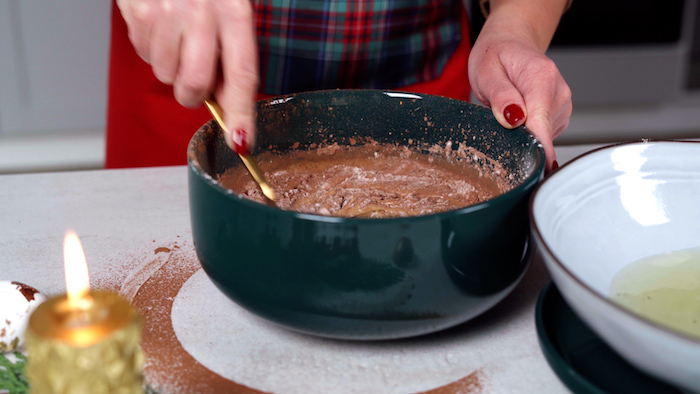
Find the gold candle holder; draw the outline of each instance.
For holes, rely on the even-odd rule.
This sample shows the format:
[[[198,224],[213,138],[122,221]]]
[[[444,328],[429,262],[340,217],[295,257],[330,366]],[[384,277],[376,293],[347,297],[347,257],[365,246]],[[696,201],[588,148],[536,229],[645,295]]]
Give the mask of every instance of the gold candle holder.
[[[141,334],[141,321],[137,312],[126,300],[116,294],[104,292],[89,292],[76,307],[65,295],[53,298],[40,305],[30,318],[26,335],[28,357],[26,372],[31,391],[37,393],[143,393],[143,369],[144,358],[139,345]]]
[[[30,317],[25,337],[28,356],[26,371],[31,391],[37,393],[87,393],[91,394],[114,393],[143,393],[143,379],[142,370],[144,358],[139,345],[141,336],[141,321],[137,312],[128,301],[114,293],[90,291],[87,265],[80,240],[74,232],[68,231],[64,241],[64,256],[67,294],[53,298],[39,305]]]

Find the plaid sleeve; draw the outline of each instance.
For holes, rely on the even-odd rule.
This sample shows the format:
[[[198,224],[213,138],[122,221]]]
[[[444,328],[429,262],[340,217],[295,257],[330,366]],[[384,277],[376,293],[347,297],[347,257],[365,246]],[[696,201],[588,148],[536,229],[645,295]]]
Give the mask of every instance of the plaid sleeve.
[[[461,40],[460,20],[461,14],[461,0],[253,0],[260,56],[260,92],[267,94],[283,94],[302,91],[337,88],[393,88],[434,79],[439,76],[445,64]]]

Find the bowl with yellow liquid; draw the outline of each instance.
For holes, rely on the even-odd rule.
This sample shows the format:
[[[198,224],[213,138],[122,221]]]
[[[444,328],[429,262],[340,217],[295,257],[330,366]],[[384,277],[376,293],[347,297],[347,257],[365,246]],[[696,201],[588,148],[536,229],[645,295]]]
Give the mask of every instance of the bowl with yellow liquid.
[[[700,392],[700,143],[687,141],[641,141],[608,146],[582,155],[555,171],[539,185],[530,202],[530,212],[532,233],[555,284],[571,308],[607,343],[624,358],[642,371],[691,392]]]

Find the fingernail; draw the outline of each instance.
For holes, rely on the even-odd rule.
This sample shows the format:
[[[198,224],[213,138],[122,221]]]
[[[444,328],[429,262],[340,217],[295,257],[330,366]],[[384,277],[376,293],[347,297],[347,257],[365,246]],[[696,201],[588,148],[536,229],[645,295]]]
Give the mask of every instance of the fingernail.
[[[519,122],[524,119],[524,113],[522,109],[519,105],[515,104],[511,104],[505,108],[503,114],[507,122],[512,126],[516,125]]]
[[[237,129],[232,132],[233,150],[238,154],[243,155],[247,155],[251,152],[249,150],[248,135],[246,131],[242,129]]]
[[[557,161],[555,160],[552,165],[552,171],[553,171],[559,168],[559,165]]]

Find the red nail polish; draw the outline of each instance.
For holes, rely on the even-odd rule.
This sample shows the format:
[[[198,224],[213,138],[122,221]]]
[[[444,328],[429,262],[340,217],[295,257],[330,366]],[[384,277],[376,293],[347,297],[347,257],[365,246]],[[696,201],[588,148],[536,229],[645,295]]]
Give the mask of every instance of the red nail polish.
[[[242,129],[235,129],[232,134],[233,146],[233,150],[238,154],[242,155],[246,155],[250,154],[248,140],[248,136],[246,131]]]
[[[513,126],[519,122],[524,119],[524,113],[522,109],[519,105],[515,104],[509,104],[504,110],[503,114],[506,120],[509,124]]]
[[[559,168],[559,165],[557,161],[555,160],[552,165],[552,171],[553,171]]]

